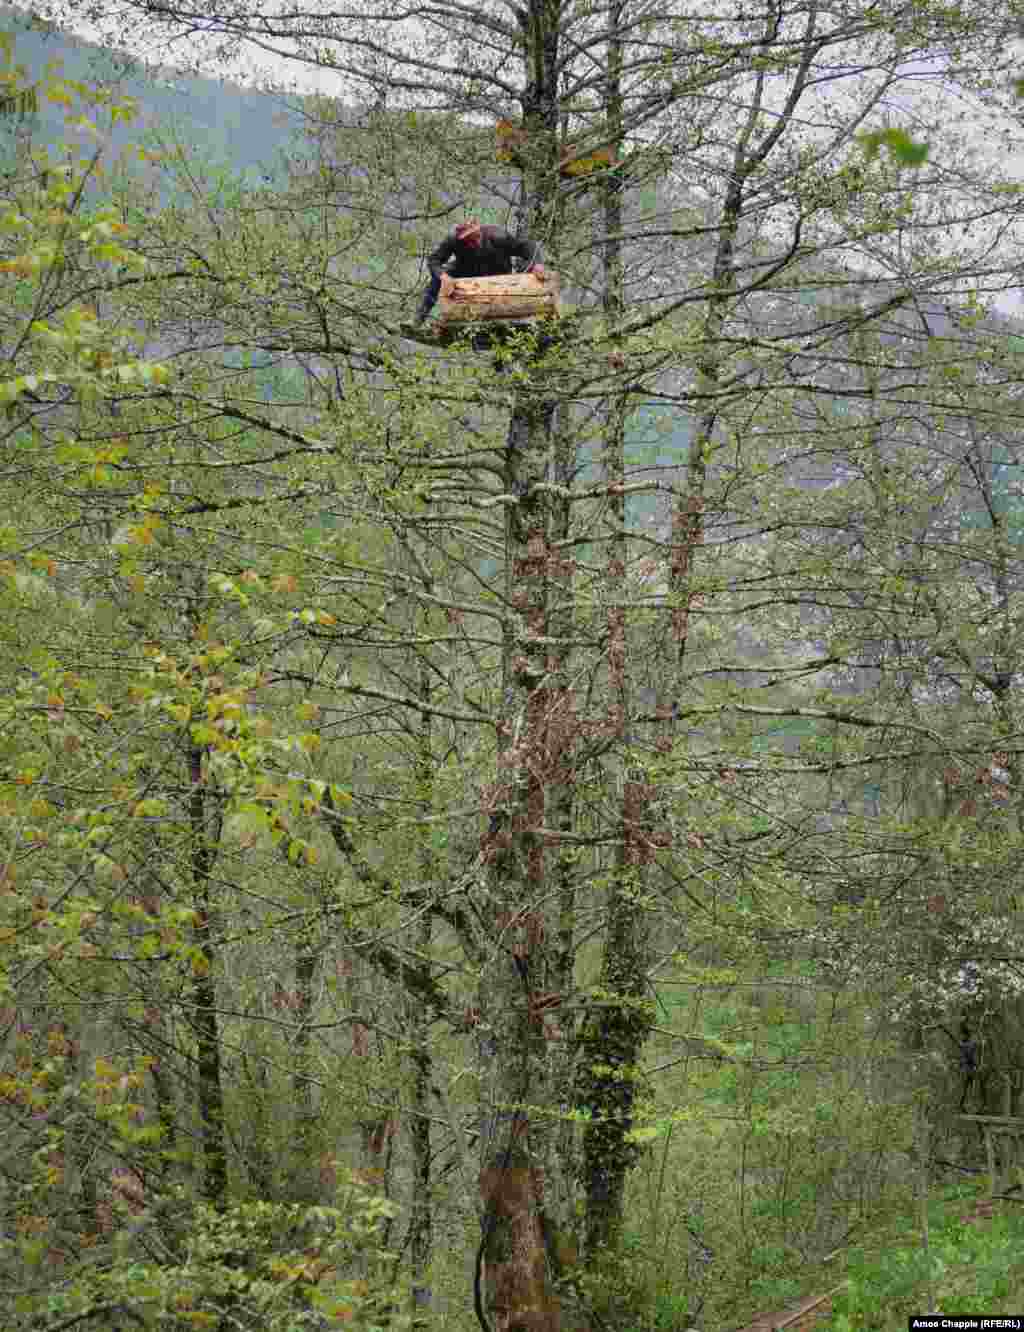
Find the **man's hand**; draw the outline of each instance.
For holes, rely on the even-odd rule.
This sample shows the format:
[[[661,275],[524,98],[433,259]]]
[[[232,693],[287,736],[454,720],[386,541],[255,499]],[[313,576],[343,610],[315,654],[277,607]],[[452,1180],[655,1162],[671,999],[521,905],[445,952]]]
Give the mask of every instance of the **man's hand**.
[[[455,285],[454,281],[450,275],[443,271],[440,275],[440,297],[447,297]]]
[[[526,271],[533,274],[542,282],[548,281],[548,272],[541,263],[535,263]]]

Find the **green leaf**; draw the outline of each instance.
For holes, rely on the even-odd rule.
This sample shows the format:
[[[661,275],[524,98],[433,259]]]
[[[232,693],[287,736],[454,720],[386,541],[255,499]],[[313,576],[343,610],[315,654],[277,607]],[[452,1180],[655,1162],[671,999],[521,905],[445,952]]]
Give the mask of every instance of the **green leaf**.
[[[887,148],[891,156],[900,166],[919,167],[926,161],[929,151],[929,145],[915,141],[904,131],[894,127],[862,134],[857,137],[863,148],[868,161],[874,160],[883,146]]]

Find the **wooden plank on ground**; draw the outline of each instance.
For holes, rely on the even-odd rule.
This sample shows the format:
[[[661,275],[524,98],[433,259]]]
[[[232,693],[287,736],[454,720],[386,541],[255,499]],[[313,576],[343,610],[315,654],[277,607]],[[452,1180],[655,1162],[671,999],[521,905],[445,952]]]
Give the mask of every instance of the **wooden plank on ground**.
[[[786,1309],[763,1315],[756,1319],[739,1332],[805,1332],[801,1325],[805,1319],[809,1319],[808,1328],[818,1318],[824,1316],[828,1311],[829,1302],[847,1285],[845,1281],[822,1295],[809,1297]]]
[[[1024,1117],[1004,1115],[980,1115],[960,1114],[957,1119],[964,1121],[983,1124],[998,1125],[1005,1125],[1011,1127],[1017,1127],[1024,1131]]]

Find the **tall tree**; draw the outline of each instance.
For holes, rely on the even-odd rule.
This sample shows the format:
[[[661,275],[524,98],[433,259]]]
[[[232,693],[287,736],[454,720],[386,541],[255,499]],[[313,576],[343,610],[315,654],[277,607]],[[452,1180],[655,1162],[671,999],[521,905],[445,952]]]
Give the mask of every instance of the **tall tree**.
[[[278,843],[304,892],[328,850],[332,897],[302,896],[299,911],[331,910],[348,948],[415,997],[458,1040],[472,1039],[483,1202],[484,1315],[500,1330],[566,1326],[571,1306],[558,1281],[558,1226],[581,1191],[590,1258],[617,1244],[636,1147],[658,1129],[638,1093],[657,961],[684,945],[740,967],[772,937],[813,939],[834,897],[866,898],[882,864],[903,875],[896,828],[839,817],[832,798],[848,771],[921,761],[920,720],[883,688],[850,702],[835,673],[862,670],[861,647],[891,615],[921,638],[919,587],[896,586],[907,542],[884,469],[896,465],[911,507],[928,509],[929,488],[900,458],[892,423],[914,413],[954,414],[961,392],[932,342],[907,335],[907,317],[974,285],[1004,285],[1018,205],[990,166],[972,176],[951,134],[913,179],[857,141],[932,61],[969,96],[1002,60],[1000,18],[869,5],[827,14],[812,5],[708,17],[673,5],[439,7],[423,18],[347,7],[267,16],[241,3],[219,9],[137,1],[126,9],[174,34],[192,27],[339,72],[354,105],[304,107],[320,120],[321,157],[288,199],[245,195],[168,215],[143,241],[170,286],[137,312],[193,333],[180,380],[147,405],[171,482],[154,510],[190,543],[204,638],[219,644],[183,670],[167,662],[181,623],[161,616],[157,682],[192,692],[173,702],[209,767],[203,791]],[[444,356],[400,336],[414,281],[406,255],[458,211],[501,213],[503,199],[578,297],[554,338],[521,337],[496,367],[460,346]],[[434,780],[431,808],[485,815],[483,835],[462,833],[446,856],[413,855],[429,893],[403,882],[402,800],[420,836],[432,828],[422,795],[424,757],[456,746],[462,772]],[[213,369],[193,352],[204,346],[307,358],[310,393],[301,410],[255,403],[250,367]],[[688,445],[632,464],[638,405],[660,404]],[[204,977],[217,970],[208,915],[196,921],[194,1016],[213,1012]],[[765,732],[786,720],[812,724],[807,753],[778,754]],[[582,1168],[566,1153],[561,1118],[582,1123]],[[407,923],[427,907],[438,929],[412,946]],[[497,122],[512,126],[511,163],[495,164]],[[652,524],[632,521],[640,497],[663,494]],[[924,752],[970,749],[952,728]],[[294,704],[311,710],[300,739],[284,718]],[[359,744],[391,763],[385,775],[356,758]],[[228,1038],[206,1025],[195,1036],[208,1054]],[[207,847],[207,822],[191,819],[189,846]],[[193,859],[193,888],[205,891],[210,865]],[[235,885],[241,902],[252,886],[239,857]],[[867,859],[846,854],[858,835],[870,837]],[[914,94],[922,122],[942,110]],[[644,648],[663,648],[644,680]],[[957,218],[956,248],[936,243]],[[331,789],[355,790],[350,812]],[[394,662],[421,661],[422,678]]]

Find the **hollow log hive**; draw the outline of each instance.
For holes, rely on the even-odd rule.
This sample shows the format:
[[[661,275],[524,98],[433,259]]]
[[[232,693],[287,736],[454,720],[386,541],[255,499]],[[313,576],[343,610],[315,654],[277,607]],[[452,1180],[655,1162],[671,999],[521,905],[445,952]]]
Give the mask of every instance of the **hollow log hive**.
[[[438,304],[438,330],[449,329],[454,325],[483,321],[514,322],[556,317],[559,313],[559,284],[557,275],[549,271],[541,278],[532,273],[456,279],[441,293]]]
[[[613,167],[618,159],[614,141],[592,146],[566,144],[561,147],[559,154],[559,175],[568,178],[584,176]],[[523,154],[531,137],[524,127],[502,118],[496,124],[496,160],[501,163],[523,167]]]

